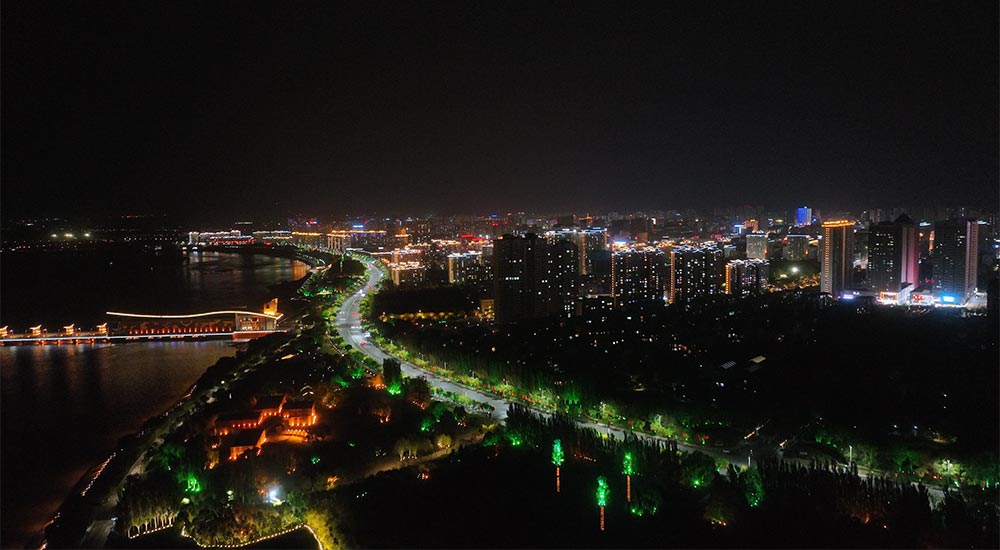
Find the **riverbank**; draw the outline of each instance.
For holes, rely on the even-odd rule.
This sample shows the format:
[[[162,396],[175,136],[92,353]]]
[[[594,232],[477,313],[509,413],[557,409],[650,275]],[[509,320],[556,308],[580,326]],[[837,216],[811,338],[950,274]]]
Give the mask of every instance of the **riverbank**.
[[[197,380],[222,357],[231,357],[245,342],[219,341],[132,343],[128,345],[84,344],[3,348],[4,403],[3,432],[6,452],[4,458],[4,490],[11,497],[4,500],[3,547],[39,547],[46,540],[42,532],[54,513],[67,525],[66,516],[88,517],[113,501],[111,478],[127,476],[135,462],[124,464],[130,455],[141,455],[149,439],[134,435],[155,430],[164,413],[179,408]],[[190,302],[197,303],[207,294],[207,308],[239,301],[254,304],[276,296],[286,316],[302,307],[291,299],[310,274],[304,263],[268,260],[257,255],[248,260],[231,254],[212,253],[200,255],[197,271],[182,269],[171,284],[199,292]],[[233,272],[222,273],[204,262],[233,267]],[[229,287],[223,293],[213,291],[216,283]],[[49,257],[53,261],[73,258],[56,254]]]
[[[114,511],[119,493],[128,475],[142,473],[155,451],[171,431],[182,424],[212,399],[213,393],[228,386],[226,381],[238,377],[240,371],[257,364],[268,349],[286,341],[289,336],[279,333],[246,343],[246,349],[237,351],[236,356],[223,358],[207,369],[183,397],[165,412],[146,421],[138,432],[124,438],[105,464],[99,466],[99,476],[83,476],[60,509],[52,523],[46,527],[45,536],[48,547],[87,548],[103,548],[107,537],[114,526]]]

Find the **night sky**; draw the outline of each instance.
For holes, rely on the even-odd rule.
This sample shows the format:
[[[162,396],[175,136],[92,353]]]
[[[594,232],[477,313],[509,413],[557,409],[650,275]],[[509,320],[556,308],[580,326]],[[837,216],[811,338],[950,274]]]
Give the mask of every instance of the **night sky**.
[[[331,3],[54,2],[4,1],[2,16],[2,204],[3,216],[156,213],[193,218],[256,216],[279,208],[325,215],[350,212],[412,213],[681,208],[751,204],[782,208],[804,203],[833,209],[934,203],[996,206],[998,170],[998,11],[996,2],[743,2],[660,2],[643,7],[616,3],[557,2],[541,8],[536,2]]]

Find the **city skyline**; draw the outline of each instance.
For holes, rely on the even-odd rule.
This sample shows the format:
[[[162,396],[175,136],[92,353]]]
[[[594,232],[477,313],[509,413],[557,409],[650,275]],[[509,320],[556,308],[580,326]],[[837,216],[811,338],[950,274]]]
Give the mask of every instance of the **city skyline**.
[[[0,420],[0,548],[829,548],[995,548],[1000,541],[1000,338],[1000,3],[911,0],[800,2],[439,1],[244,3],[9,0],[0,14],[0,121]]]

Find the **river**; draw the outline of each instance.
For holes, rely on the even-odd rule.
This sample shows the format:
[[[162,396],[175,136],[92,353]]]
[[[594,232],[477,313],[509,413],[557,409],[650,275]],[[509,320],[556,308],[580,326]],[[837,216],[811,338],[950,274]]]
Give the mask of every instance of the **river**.
[[[218,358],[236,353],[231,341],[205,341],[0,347],[0,483],[3,487],[0,546],[8,548],[24,547],[41,530],[79,478],[91,467],[103,461],[122,437],[136,431],[146,419],[168,409]],[[101,322],[105,310],[147,313],[185,313],[232,307],[259,310],[269,295],[268,286],[304,276],[308,267],[298,261],[265,256],[203,252],[170,259],[146,254],[59,253],[3,254],[0,302],[0,324],[19,332],[39,322],[55,327],[74,322],[84,331]]]

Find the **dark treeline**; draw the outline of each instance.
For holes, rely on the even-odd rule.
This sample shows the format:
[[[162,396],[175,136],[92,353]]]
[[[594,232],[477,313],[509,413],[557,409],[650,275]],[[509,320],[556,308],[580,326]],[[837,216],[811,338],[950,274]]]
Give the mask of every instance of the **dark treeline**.
[[[444,286],[416,289],[397,288],[390,283],[373,296],[373,310],[379,313],[393,314],[425,312],[469,312],[476,309],[479,305],[477,296],[472,288],[461,286]]]
[[[547,391],[549,400],[562,412],[580,413],[619,425],[648,429],[658,415],[670,416],[691,435],[701,426],[722,423],[743,431],[771,419],[764,436],[780,441],[794,435],[809,435],[843,453],[848,445],[873,447],[875,451],[863,454],[864,465],[909,474],[944,475],[928,466],[945,457],[963,462],[969,483],[997,480],[996,450],[1000,445],[1000,419],[993,413],[1000,390],[995,317],[963,317],[952,311],[913,312],[902,308],[874,308],[830,303],[815,294],[792,290],[741,300],[704,300],[685,307],[644,304],[625,310],[561,320],[536,320],[496,326],[466,322],[411,322],[391,319],[376,326],[381,336],[457,376],[473,376],[487,386],[512,385],[518,394]],[[824,436],[815,435],[817,423],[822,423]],[[983,408],[984,398],[994,405]]]
[[[724,475],[717,473],[715,462],[701,453],[681,454],[672,444],[628,437],[623,441],[606,438],[591,429],[581,428],[565,416],[542,417],[516,405],[508,413],[508,440],[545,452],[557,438],[566,451],[567,470],[573,468],[572,462],[593,462],[607,476],[620,476],[623,454],[631,454],[643,489],[638,491],[633,513],[653,511],[679,485],[693,492],[704,520],[722,527],[718,546],[793,546],[990,547],[998,542],[996,498],[974,499],[957,492],[946,493],[944,501],[934,509],[925,486],[879,477],[862,478],[855,471],[815,462],[805,465],[774,459],[759,460],[750,469],[729,465]]]

